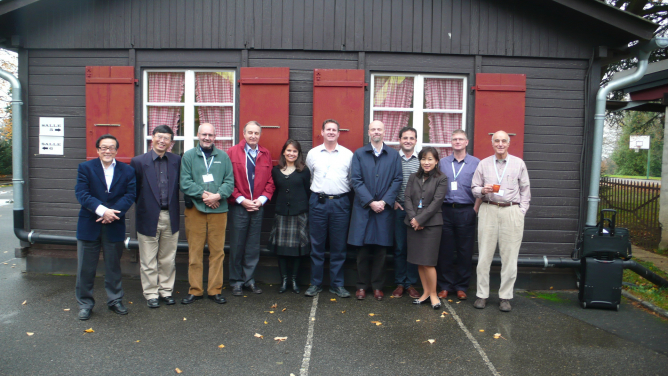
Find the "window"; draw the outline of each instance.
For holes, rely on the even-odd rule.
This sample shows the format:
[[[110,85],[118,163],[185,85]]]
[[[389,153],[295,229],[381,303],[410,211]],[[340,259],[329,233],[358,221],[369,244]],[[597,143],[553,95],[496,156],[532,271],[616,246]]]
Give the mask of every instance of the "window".
[[[399,150],[399,130],[405,126],[413,127],[417,134],[417,140],[416,151],[426,146],[437,147],[440,157],[444,157],[452,153],[451,144],[451,133],[457,129],[465,129],[466,87],[466,78],[461,76],[392,74],[381,73],[372,75],[371,84],[371,111],[373,120],[381,120],[385,125],[385,143]]]
[[[153,129],[160,125],[168,125],[175,133],[175,141],[172,152],[182,155],[186,151],[197,145],[197,128],[202,123],[212,123],[216,131],[216,147],[225,151],[234,144],[235,90],[235,70],[169,70],[148,70],[144,71],[143,101],[144,105],[143,118],[145,141],[143,150],[147,151],[150,147]]]

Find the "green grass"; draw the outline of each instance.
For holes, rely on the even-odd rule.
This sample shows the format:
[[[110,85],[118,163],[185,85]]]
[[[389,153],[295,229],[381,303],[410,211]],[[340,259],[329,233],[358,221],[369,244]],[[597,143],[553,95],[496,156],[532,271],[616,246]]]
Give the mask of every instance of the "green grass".
[[[665,310],[668,310],[668,288],[660,288],[629,270],[624,270],[624,274],[623,281],[634,284],[636,286],[623,286],[624,289],[633,295],[643,300],[651,303]],[[657,274],[665,279],[668,279],[668,274],[659,269],[652,263],[635,259],[635,261]]]
[[[563,299],[556,294],[558,293],[538,292],[528,292],[528,294],[532,296],[540,299],[547,300],[554,302],[559,303],[567,302],[567,300]]]
[[[646,175],[640,176],[617,175],[616,175],[605,175],[603,176],[614,178],[634,179],[645,179],[646,181]],[[649,179],[652,180],[656,180],[660,181],[661,179],[661,177],[654,177],[650,176]]]

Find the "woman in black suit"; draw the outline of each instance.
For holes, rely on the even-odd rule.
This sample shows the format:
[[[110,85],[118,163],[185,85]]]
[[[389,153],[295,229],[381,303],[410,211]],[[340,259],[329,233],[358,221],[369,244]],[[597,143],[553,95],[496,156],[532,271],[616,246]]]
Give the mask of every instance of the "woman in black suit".
[[[407,261],[418,266],[418,270],[424,291],[421,297],[413,301],[414,304],[422,304],[429,300],[434,309],[439,309],[441,304],[437,294],[437,274],[435,268],[438,258],[441,235],[441,228],[443,223],[441,205],[447,192],[447,178],[438,168],[439,158],[438,151],[432,147],[424,147],[419,154],[420,166],[417,172],[410,175],[405,192],[405,205],[406,215],[405,224],[411,227],[407,233]]]
[[[268,248],[277,253],[282,282],[278,292],[282,293],[287,290],[288,264],[292,266],[291,278],[293,291],[298,294],[300,290],[297,283],[297,274],[301,257],[309,254],[310,248],[308,222],[308,199],[310,191],[310,171],[305,165],[302,150],[298,141],[289,138],[283,146],[279,162],[272,170],[272,176],[276,189],[273,197],[276,203],[274,224],[270,234]]]

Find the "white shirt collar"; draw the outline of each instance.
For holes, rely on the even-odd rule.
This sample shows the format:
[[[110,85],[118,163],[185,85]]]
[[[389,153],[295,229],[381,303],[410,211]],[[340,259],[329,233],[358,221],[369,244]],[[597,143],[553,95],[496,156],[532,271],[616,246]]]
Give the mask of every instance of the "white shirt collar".
[[[111,165],[110,166],[111,168],[115,168],[116,164],[116,162],[115,157],[112,161]],[[102,163],[103,170],[107,170],[107,168],[105,168],[104,164],[100,158],[101,165]]]
[[[253,154],[257,155],[259,152],[259,146],[256,145],[256,148],[254,149],[251,148],[248,143],[245,143],[245,151],[248,152],[252,151]]]
[[[405,160],[409,160],[413,158],[417,158],[417,156],[415,150],[413,152],[410,158],[406,158],[406,156],[403,150],[403,149],[400,148],[399,151],[400,156]]]

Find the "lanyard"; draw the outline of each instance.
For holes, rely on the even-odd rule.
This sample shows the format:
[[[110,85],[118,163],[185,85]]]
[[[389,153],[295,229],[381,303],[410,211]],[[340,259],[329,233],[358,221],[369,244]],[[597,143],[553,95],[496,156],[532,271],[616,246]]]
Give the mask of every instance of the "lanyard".
[[[495,172],[498,180],[498,184],[501,184],[507,168],[509,163],[506,159],[506,164],[502,173],[500,177],[499,177],[496,160],[495,159],[494,164]]]
[[[207,174],[207,175],[209,174],[209,170],[213,162],[214,158],[214,157],[212,154],[210,163],[207,163],[207,159],[206,156],[201,147],[200,146],[200,150],[202,153],[204,162]]]
[[[463,162],[461,167],[460,167],[459,171],[455,173],[454,160],[452,163],[452,169],[454,177],[455,182],[457,178],[463,168],[465,164],[465,162]]]

